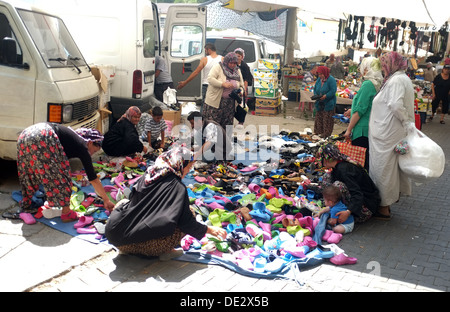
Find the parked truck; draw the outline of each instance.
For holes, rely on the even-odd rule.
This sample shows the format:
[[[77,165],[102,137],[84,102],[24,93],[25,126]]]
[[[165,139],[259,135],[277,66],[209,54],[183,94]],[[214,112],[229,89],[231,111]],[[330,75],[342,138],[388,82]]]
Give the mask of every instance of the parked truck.
[[[60,18],[35,9],[28,4],[16,1],[0,1],[0,158],[12,160],[17,159],[16,141],[21,131],[31,125],[41,122],[56,122],[73,128],[86,127],[95,128],[99,120],[98,104],[99,86],[89,67],[64,23]]]
[[[137,106],[144,112],[149,110],[154,104],[155,62],[155,55],[161,55],[170,63],[171,50],[167,47],[179,42],[166,42],[161,49],[160,26],[157,5],[148,0],[66,0],[62,1],[46,0],[26,0],[59,16],[64,20],[89,64],[101,67],[108,67],[109,91],[110,99],[109,106],[113,114],[113,119],[119,118],[129,106]],[[193,25],[196,20],[197,13],[200,9],[196,6],[174,5],[169,8],[169,13],[165,23],[165,30],[171,30],[163,34],[174,31],[179,34],[186,29],[183,25]],[[178,57],[179,62],[174,64],[183,63],[185,72],[190,70],[190,63],[197,64],[204,53],[204,34],[200,46],[200,51],[196,52],[194,58]],[[206,12],[203,17],[204,21],[199,31],[205,34]],[[177,71],[181,71],[183,66],[174,65]],[[183,36],[193,36],[191,32],[184,32]],[[183,96],[184,91],[177,95]],[[199,83],[198,90],[202,89]],[[175,50],[181,47],[177,46]]]

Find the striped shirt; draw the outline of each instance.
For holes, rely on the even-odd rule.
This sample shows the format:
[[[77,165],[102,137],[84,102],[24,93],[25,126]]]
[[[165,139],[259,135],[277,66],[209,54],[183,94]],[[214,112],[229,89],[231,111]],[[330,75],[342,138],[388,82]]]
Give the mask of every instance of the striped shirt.
[[[151,142],[155,142],[159,137],[162,131],[166,130],[167,129],[167,125],[164,119],[163,120],[162,118],[160,122],[155,122],[153,118],[149,118],[145,126],[145,133],[150,132],[151,132]]]

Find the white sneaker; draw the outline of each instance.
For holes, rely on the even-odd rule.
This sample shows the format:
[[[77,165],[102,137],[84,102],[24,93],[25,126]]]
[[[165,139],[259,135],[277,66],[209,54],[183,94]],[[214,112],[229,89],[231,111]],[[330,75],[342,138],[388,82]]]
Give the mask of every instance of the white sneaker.
[[[60,217],[62,213],[62,209],[56,208],[49,208],[47,209],[43,209],[42,211],[42,215],[47,219],[51,219],[56,217]]]

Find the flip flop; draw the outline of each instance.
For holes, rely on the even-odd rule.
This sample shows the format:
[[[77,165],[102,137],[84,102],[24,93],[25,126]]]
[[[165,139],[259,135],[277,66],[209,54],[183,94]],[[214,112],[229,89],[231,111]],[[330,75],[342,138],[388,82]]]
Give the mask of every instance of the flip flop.
[[[26,224],[31,225],[36,223],[36,221],[34,217],[29,213],[22,212],[21,214],[20,212],[20,217]]]
[[[74,228],[76,229],[84,227],[91,224],[94,220],[94,218],[90,216],[81,216],[78,221],[78,222],[74,224]]]
[[[330,262],[331,262],[336,265],[354,264],[357,262],[357,258],[351,257],[349,257],[343,253],[336,255],[330,258]]]

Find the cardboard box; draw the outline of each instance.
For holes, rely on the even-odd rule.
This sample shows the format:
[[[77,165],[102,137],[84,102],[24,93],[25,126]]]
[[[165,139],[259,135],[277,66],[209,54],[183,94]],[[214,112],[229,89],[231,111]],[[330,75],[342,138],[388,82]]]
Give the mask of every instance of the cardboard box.
[[[105,108],[101,108],[100,110],[99,108],[100,118],[97,125],[97,130],[98,130],[103,134],[104,134],[109,131],[110,120],[110,116],[112,113],[112,112]]]
[[[253,72],[253,77],[256,79],[278,79],[278,75],[276,71],[270,70],[264,70],[254,69]]]
[[[270,89],[262,88],[254,88],[254,93],[255,97],[268,98],[278,98],[279,94],[279,89],[277,88]]]
[[[258,69],[269,70],[279,70],[280,68],[280,60],[278,59],[259,59],[258,62]]]
[[[256,106],[255,109],[255,115],[264,116],[274,116],[279,114],[281,110],[281,105],[277,105],[279,106],[268,107],[270,106]]]
[[[279,97],[274,99],[260,98],[256,98],[255,101],[255,107],[275,107],[280,105],[281,103],[281,97]]]
[[[255,78],[254,81],[254,85],[252,85],[256,88],[267,88],[265,89],[274,88],[278,88],[278,79],[272,78],[274,79],[263,79]]]
[[[174,110],[163,110],[163,119],[172,121],[172,126],[175,126],[180,124],[181,120],[181,110],[176,111]]]

